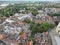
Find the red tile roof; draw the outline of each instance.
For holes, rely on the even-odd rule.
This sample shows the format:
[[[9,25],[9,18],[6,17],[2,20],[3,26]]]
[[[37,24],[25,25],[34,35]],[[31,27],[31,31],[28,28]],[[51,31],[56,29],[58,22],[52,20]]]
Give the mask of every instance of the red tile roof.
[[[4,38],[3,34],[0,34],[0,39],[3,39]]]
[[[33,41],[31,41],[30,40],[29,45],[33,45]]]
[[[27,39],[27,34],[25,33],[23,33],[22,37],[23,39]]]

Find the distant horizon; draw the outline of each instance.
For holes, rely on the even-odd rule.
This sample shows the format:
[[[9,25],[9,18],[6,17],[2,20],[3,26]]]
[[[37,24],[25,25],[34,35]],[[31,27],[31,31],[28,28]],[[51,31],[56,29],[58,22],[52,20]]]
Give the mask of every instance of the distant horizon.
[[[1,1],[45,1],[56,2],[56,1],[59,2],[60,0],[0,0]]]

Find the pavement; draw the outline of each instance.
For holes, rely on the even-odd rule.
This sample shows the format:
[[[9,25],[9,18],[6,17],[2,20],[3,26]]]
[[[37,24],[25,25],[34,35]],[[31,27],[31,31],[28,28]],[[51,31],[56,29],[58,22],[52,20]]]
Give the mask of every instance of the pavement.
[[[60,45],[60,37],[55,36],[55,39],[57,43],[57,45]]]

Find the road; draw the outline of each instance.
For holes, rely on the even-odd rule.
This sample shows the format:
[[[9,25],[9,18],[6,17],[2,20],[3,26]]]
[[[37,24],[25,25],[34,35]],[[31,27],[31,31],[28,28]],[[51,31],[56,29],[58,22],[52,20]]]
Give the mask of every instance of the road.
[[[49,31],[49,34],[52,40],[52,45],[57,45],[57,44],[54,37],[56,36],[56,31],[55,33],[56,28],[52,29]]]

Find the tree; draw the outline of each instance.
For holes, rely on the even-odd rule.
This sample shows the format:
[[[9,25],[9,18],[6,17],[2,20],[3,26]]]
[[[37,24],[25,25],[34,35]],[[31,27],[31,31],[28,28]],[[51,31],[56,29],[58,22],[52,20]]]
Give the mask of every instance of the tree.
[[[40,32],[40,33],[48,31],[49,27],[49,24],[47,23],[40,23],[42,24],[37,25],[39,24],[33,24],[31,27],[32,33],[35,33]]]
[[[32,7],[31,12],[35,17],[36,15],[37,13],[38,15],[38,10],[37,9],[33,9]]]
[[[54,24],[46,22],[44,22],[40,24],[39,25],[35,23],[31,23],[30,25],[30,29],[32,32],[32,34],[34,34],[38,32],[40,33],[48,31],[49,29],[54,27]]]

